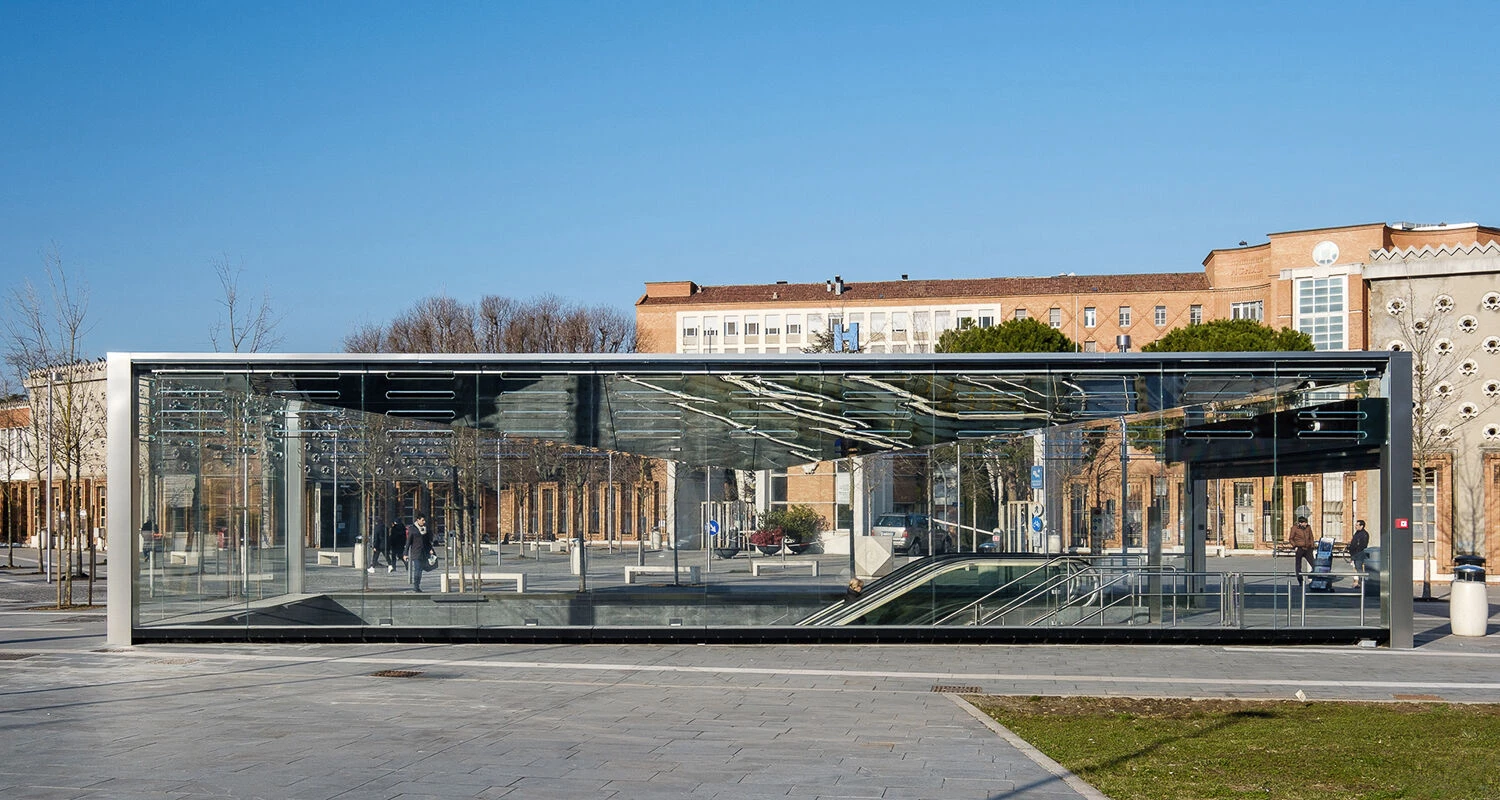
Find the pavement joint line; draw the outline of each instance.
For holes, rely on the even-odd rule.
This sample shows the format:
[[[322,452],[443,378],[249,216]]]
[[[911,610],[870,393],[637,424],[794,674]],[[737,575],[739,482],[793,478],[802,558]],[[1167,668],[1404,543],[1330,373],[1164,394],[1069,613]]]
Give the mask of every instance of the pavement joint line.
[[[946,697],[1036,764],[1060,779],[1087,800],[1110,800],[1110,798],[1088,783],[974,706],[961,696],[949,694]]]
[[[955,680],[1021,683],[1053,683],[1063,681],[1097,684],[1244,686],[1244,679],[1170,676],[1084,675],[1059,674],[918,672],[826,669],[787,669],[750,667],[604,663],[458,659],[402,658],[398,656],[319,656],[228,653],[214,651],[172,649],[155,651],[139,650],[101,655],[154,659],[165,655],[193,655],[204,660],[369,665],[388,666],[392,664],[431,667],[495,669],[522,669],[609,672],[751,675],[774,677],[856,677],[895,680]],[[1255,682],[1260,685],[1277,685],[1289,688],[1402,689],[1500,690],[1500,681],[1475,682],[1285,679],[1263,678]],[[78,654],[76,650],[33,650],[37,653]]]

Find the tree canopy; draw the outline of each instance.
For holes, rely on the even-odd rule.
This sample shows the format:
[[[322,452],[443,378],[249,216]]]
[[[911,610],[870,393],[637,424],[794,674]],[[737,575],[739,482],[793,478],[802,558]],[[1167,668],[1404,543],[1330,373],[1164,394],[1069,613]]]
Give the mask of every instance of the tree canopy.
[[[1076,344],[1062,332],[1032,318],[1011,319],[996,326],[972,327],[944,332],[937,343],[936,352],[943,353],[1069,353],[1078,351]]]
[[[1315,349],[1311,338],[1308,334],[1288,328],[1276,329],[1255,320],[1247,319],[1217,320],[1175,329],[1156,341],[1142,347],[1142,352],[1258,352],[1311,351]]]
[[[608,306],[583,307],[549,294],[525,301],[487,294],[476,305],[440,295],[422,299],[387,324],[376,323],[366,324],[344,338],[345,352],[448,353],[552,353],[635,352],[638,342],[633,316]]]

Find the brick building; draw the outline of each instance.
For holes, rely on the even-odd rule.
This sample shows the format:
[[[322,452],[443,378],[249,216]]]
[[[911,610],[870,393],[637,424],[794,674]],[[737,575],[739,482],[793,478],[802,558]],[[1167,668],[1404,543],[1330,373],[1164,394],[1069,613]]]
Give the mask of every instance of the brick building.
[[[1417,440],[1425,471],[1418,471],[1418,541],[1428,534],[1437,544],[1425,569],[1444,572],[1456,551],[1500,556],[1500,536],[1484,537],[1484,529],[1500,530],[1500,295],[1489,297],[1500,285],[1500,229],[1471,224],[1373,224],[1273,233],[1262,243],[1214,250],[1203,259],[1201,271],[1110,275],[1055,274],[1047,277],[859,281],[840,275],[821,283],[704,286],[691,281],[649,282],[636,305],[640,348],[651,353],[795,353],[831,327],[858,325],[858,350],[873,353],[929,353],[945,330],[1031,317],[1067,333],[1084,351],[1108,352],[1147,345],[1175,328],[1215,319],[1249,318],[1306,332],[1319,350],[1425,349],[1435,370],[1440,363],[1464,367],[1450,382],[1431,381]],[[1210,542],[1229,548],[1271,549],[1297,514],[1306,513],[1323,534],[1346,541],[1356,519],[1366,518],[1366,489],[1352,472],[1216,482],[1211,491]],[[1180,487],[1169,474],[1152,474],[1148,454],[1140,453],[1123,493],[1117,475],[1070,496],[1060,510],[1063,546],[1095,550],[1127,547],[1159,497],[1166,543],[1181,543]],[[1423,315],[1456,325],[1453,336],[1399,336],[1399,317],[1386,310],[1397,293],[1413,308],[1427,308],[1447,297],[1450,304]],[[860,527],[856,492],[822,501],[828,519]],[[823,489],[796,485],[773,493],[763,503],[793,502]],[[1028,499],[1018,491],[987,508],[991,524],[1005,527],[1005,504]],[[772,486],[812,481],[796,472],[769,478]],[[902,505],[900,487],[884,493],[884,502]],[[838,472],[839,464],[811,469],[811,475]],[[1422,404],[1424,385],[1419,377],[1417,399]]]

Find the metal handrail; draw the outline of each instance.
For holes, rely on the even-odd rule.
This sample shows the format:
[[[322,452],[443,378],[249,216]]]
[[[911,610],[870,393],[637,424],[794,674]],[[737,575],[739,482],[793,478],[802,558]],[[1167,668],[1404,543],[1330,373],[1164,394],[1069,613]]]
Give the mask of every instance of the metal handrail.
[[[976,625],[977,623],[977,609],[989,598],[1008,589],[1039,571],[1048,568],[1063,557],[1047,559],[1036,567],[1007,582],[932,623],[937,626],[947,623],[950,619],[963,614],[971,609],[976,610]],[[1027,598],[1029,594],[1023,593],[1020,598]],[[1037,587],[1045,586],[1046,582]]]

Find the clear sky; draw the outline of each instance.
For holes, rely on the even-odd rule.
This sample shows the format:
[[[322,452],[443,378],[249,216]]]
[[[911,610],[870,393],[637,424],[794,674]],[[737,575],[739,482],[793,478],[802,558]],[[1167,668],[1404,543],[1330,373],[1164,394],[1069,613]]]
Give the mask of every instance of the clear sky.
[[[1500,223],[1497,24],[1493,6],[1425,3],[617,2],[2,2],[0,17],[0,287],[39,277],[43,251],[54,246],[92,294],[90,350],[207,350],[219,292],[210,264],[221,255],[244,265],[243,290],[270,292],[288,352],[338,350],[344,334],[362,322],[387,320],[423,296],[543,295],[630,309],[646,281],[689,279],[708,284],[958,277],[1199,269],[1206,252],[1278,231],[1384,221]]]

